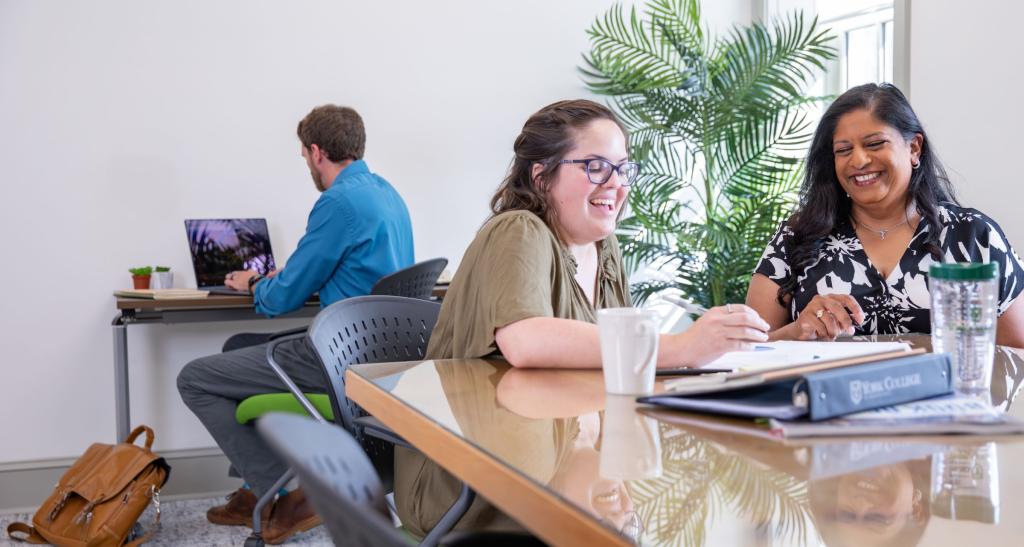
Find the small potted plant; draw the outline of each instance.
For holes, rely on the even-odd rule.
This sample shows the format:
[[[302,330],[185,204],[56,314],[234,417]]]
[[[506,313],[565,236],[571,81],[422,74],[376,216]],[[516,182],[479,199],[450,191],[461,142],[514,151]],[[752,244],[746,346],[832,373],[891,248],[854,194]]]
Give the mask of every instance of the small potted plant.
[[[148,289],[150,285],[150,282],[153,269],[149,266],[130,268],[129,271],[132,275],[133,285],[135,289]]]
[[[173,287],[173,274],[170,270],[170,267],[162,266],[155,266],[155,270],[152,275],[151,288],[156,289],[167,289]]]

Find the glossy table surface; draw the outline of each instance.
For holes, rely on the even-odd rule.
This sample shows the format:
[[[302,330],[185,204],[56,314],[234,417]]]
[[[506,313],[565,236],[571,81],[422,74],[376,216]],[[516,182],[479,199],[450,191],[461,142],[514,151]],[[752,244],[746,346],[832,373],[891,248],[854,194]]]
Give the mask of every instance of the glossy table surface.
[[[349,370],[349,396],[536,534],[553,544],[627,544],[635,540],[647,545],[964,545],[979,546],[1024,545],[1024,437],[885,437],[778,441],[738,434],[715,427],[716,419],[639,407],[631,397],[605,396],[600,371],[515,370],[500,360],[445,360],[414,363],[354,366]],[[991,402],[1024,419],[1024,412],[1012,402],[1024,379],[1024,351],[999,347],[994,370]],[[918,347],[929,345],[926,335],[900,338]]]

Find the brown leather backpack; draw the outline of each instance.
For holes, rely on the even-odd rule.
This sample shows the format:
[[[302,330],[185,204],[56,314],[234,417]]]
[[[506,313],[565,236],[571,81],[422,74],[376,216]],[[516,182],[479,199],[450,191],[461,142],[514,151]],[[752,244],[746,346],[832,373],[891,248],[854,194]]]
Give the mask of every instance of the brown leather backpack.
[[[155,436],[153,430],[143,425],[134,429],[124,443],[114,445],[95,443],[74,463],[62,477],[54,490],[33,517],[32,526],[19,522],[8,525],[7,532],[11,538],[38,544],[51,543],[58,546],[79,547],[121,546],[132,531],[134,525],[151,501],[155,503],[157,525],[160,513],[159,492],[168,479],[170,468],[164,459],[150,451]],[[135,446],[134,442],[143,431],[146,435],[145,447]],[[128,544],[137,545],[149,538],[152,531]],[[23,533],[27,537],[17,537],[14,533]]]

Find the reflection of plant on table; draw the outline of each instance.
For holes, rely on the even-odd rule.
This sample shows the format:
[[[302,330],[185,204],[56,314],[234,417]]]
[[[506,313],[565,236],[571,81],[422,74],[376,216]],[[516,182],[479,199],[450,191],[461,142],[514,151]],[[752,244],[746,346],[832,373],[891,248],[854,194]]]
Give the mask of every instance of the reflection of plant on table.
[[[793,207],[802,172],[800,160],[812,132],[805,111],[818,100],[804,97],[815,73],[834,53],[814,21],[807,24],[798,13],[769,26],[758,24],[735,28],[722,37],[711,39],[702,25],[699,0],[647,0],[642,14],[616,5],[588,29],[592,45],[583,72],[592,91],[613,97],[613,106],[631,130],[631,158],[642,163],[641,173],[630,194],[630,213],[620,222],[619,238],[630,269],[649,264],[667,275],[663,278],[636,284],[633,293],[641,301],[663,288],[677,288],[689,299],[705,306],[744,301],[749,278],[768,240]]]
[[[706,544],[706,532],[716,515],[725,510],[756,525],[766,537],[779,540],[786,544],[807,544],[807,523],[810,518],[806,482],[778,470],[760,467],[741,455],[730,452],[710,442],[665,423],[659,423],[662,447],[664,473],[658,479],[631,481],[629,485],[634,506],[646,528],[645,535],[659,545],[678,545],[701,546]]]

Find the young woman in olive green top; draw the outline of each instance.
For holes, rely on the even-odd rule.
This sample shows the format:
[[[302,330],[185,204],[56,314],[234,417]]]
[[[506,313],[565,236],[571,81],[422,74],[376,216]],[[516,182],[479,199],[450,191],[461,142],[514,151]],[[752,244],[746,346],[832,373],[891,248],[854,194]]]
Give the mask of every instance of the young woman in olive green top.
[[[474,358],[499,353],[514,367],[601,368],[599,336],[594,318],[597,308],[631,306],[621,255],[613,233],[639,165],[628,161],[626,132],[610,109],[588,100],[560,101],[544,108],[529,118],[514,145],[515,157],[508,175],[491,201],[494,216],[485,224],[469,247],[447,293],[427,353],[428,358]],[[747,349],[754,343],[766,340],[767,325],[750,307],[735,304],[710,310],[682,334],[663,335],[659,343],[658,367],[700,366],[728,351]]]
[[[621,255],[613,233],[639,166],[629,161],[625,128],[608,108],[588,100],[555,102],[530,117],[514,144],[515,157],[509,173],[490,203],[494,215],[481,229],[465,253],[444,300],[426,355],[428,359],[476,358],[500,354],[514,367],[601,368],[596,309],[632,305]],[[700,366],[728,351],[750,349],[753,343],[766,340],[767,325],[751,308],[737,304],[711,309],[682,334],[662,335],[659,344],[658,367]],[[396,453],[396,499],[399,516],[411,532],[424,534],[454,499],[458,483],[422,456],[398,449]],[[458,527],[501,527],[509,521],[479,498]]]

